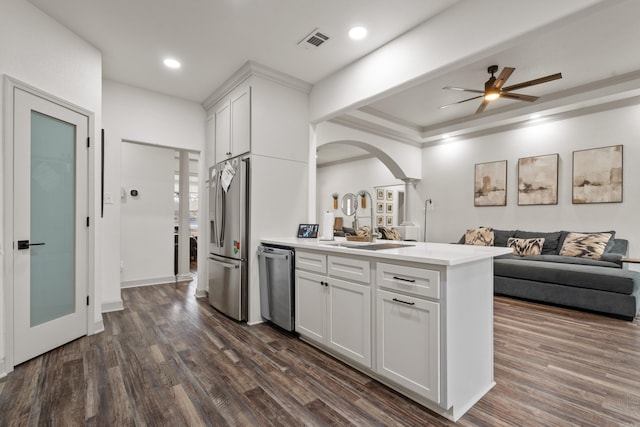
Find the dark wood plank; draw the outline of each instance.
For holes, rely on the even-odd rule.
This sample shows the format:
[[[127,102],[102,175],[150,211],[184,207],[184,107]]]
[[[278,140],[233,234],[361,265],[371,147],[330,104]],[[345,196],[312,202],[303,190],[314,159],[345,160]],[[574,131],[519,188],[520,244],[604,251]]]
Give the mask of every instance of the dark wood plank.
[[[212,309],[205,299],[194,298],[196,282],[123,289],[124,311],[104,314],[105,332],[80,339],[20,365],[0,385],[0,426],[46,425],[131,426],[137,425],[242,426],[314,426],[337,425],[396,426],[451,426],[456,425],[309,345],[266,324],[251,326],[233,321]],[[495,378],[497,385],[456,424],[462,426],[640,426],[640,320],[629,322],[593,314],[498,297],[495,298]]]

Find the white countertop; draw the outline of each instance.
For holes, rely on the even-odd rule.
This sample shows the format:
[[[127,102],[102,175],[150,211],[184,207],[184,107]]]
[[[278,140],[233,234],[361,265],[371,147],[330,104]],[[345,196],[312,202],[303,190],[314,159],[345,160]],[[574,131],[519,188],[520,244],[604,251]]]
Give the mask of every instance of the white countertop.
[[[332,241],[326,241],[315,239],[291,238],[285,237],[283,238],[262,238],[261,243],[291,247],[299,249],[317,250],[329,253],[346,254],[357,256],[363,256],[371,258],[396,260],[448,266],[452,266],[489,258],[508,253],[512,253],[512,249],[503,247],[490,247],[454,244],[384,240],[379,239],[372,243],[376,244],[393,243],[412,245],[399,248],[376,250],[368,250],[351,247],[339,246],[345,244],[352,246],[367,245],[371,242],[358,242],[348,241],[344,238],[337,238]]]

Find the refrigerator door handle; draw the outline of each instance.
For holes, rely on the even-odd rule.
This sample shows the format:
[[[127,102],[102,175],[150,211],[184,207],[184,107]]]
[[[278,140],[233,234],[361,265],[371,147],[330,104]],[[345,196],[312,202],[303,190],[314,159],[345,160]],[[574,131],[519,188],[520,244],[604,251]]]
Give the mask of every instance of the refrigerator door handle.
[[[221,230],[220,234],[219,243],[220,247],[224,247],[225,230],[226,222],[226,195],[224,191],[221,194]]]
[[[218,260],[219,259],[209,258],[210,260],[214,261],[222,266],[226,268],[233,268],[237,269],[240,268],[240,264],[236,263],[230,263]]]

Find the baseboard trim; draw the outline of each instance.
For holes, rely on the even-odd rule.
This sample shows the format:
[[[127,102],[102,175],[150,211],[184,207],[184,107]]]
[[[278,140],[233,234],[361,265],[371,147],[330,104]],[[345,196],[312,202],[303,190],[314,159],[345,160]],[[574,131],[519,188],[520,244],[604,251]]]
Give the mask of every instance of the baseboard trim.
[[[121,288],[139,287],[163,284],[176,283],[176,276],[166,276],[168,277],[163,277],[147,279],[138,280],[126,281],[121,282]]]
[[[118,300],[103,302],[101,306],[102,312],[102,313],[125,310],[124,309],[123,302],[121,299]],[[95,326],[97,327],[98,322],[95,322]],[[102,328],[104,329],[104,324],[102,324]],[[101,321],[98,323],[102,323],[102,319]]]
[[[207,289],[201,289],[197,288],[195,294],[196,298],[201,298],[208,297],[208,293]]]
[[[0,359],[0,382],[6,380],[7,375],[6,368],[5,364],[6,366],[5,358],[1,358],[3,359]]]
[[[175,281],[189,281],[193,280],[193,277],[191,273],[183,273],[176,275]]]
[[[104,332],[105,328],[104,327],[104,323],[102,319],[99,321],[94,322],[93,329],[93,334],[96,334]]]

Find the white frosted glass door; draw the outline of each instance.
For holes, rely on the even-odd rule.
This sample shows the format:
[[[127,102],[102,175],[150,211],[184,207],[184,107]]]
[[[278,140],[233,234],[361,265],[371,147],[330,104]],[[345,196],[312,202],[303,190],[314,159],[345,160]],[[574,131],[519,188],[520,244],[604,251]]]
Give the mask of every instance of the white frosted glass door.
[[[31,216],[30,267],[31,272],[30,313],[30,327],[36,326],[74,312],[75,308],[75,234],[74,230],[75,214],[75,126],[68,123],[32,110],[31,115]]]
[[[88,150],[87,145],[88,117],[15,87],[14,92],[14,184],[13,192],[14,216],[14,364],[18,364],[81,336],[87,334],[87,214],[88,210],[87,183]]]

